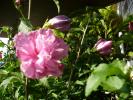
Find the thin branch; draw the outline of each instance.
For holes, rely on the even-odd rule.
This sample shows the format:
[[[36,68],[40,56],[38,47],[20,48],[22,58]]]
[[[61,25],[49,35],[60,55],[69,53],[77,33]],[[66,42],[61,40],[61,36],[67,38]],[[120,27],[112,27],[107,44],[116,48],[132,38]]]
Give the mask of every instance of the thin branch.
[[[28,100],[28,78],[26,76],[25,81],[25,99]],[[31,15],[31,0],[29,0],[28,11],[28,19],[30,19]]]

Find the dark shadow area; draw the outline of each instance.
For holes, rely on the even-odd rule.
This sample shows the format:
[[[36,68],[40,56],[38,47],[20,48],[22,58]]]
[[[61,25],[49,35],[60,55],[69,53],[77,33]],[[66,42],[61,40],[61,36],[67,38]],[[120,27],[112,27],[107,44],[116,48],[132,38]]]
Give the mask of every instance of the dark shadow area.
[[[54,4],[53,0],[32,0],[31,13],[31,21],[34,26],[42,26],[46,19],[48,18],[48,19],[53,17],[57,15],[58,15],[57,9],[55,4]],[[13,1],[11,0],[1,0],[0,5],[0,26],[10,26],[14,28],[14,30],[17,30],[17,26],[18,26],[20,20],[19,19],[20,15],[19,13],[14,6]],[[61,10],[60,14],[63,14],[69,16],[72,12],[81,9],[86,7],[84,6],[89,6],[98,7],[98,5],[102,5],[99,7],[103,6],[103,7],[113,3],[114,1],[117,2],[122,0],[107,0],[109,1],[111,1],[107,3],[105,2],[99,2],[99,0],[96,0],[94,3],[94,0],[60,0],[60,6]],[[22,2],[22,7],[24,15],[27,16],[28,4],[28,0],[24,0],[23,4]],[[105,1],[106,1],[106,0],[102,0]]]

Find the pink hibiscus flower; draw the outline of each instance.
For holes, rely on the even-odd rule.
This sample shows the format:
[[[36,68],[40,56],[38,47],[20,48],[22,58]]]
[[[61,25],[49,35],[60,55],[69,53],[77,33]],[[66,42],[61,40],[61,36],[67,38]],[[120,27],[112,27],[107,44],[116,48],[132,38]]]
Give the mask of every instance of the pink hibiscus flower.
[[[16,51],[16,56],[20,59],[21,63],[21,67],[20,67],[22,72],[29,78],[36,79],[41,78],[45,76],[51,75],[56,76],[60,76],[62,73],[63,69],[63,65],[60,60],[68,55],[68,47],[63,40],[63,39],[57,37],[53,34],[52,30],[48,29],[47,30],[43,29],[39,29],[39,30],[29,32],[28,35],[24,34],[25,33],[20,32],[16,35],[14,39],[15,43]]]

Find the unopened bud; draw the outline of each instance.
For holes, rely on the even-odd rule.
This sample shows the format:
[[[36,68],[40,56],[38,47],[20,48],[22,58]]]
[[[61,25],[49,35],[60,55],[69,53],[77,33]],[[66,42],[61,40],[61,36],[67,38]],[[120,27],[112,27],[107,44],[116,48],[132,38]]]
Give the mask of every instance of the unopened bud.
[[[129,31],[133,31],[133,22],[129,22],[128,27]]]
[[[109,55],[111,52],[112,45],[112,41],[106,41],[105,39],[102,39],[98,40],[98,42],[94,45],[96,46],[94,46],[99,53],[99,54],[104,55]]]
[[[63,32],[65,31],[69,31],[70,29],[70,21],[71,23],[70,18],[66,17],[68,16],[62,15],[58,15],[60,16],[56,16],[49,20],[48,23],[49,27],[55,29],[53,28],[58,29]]]

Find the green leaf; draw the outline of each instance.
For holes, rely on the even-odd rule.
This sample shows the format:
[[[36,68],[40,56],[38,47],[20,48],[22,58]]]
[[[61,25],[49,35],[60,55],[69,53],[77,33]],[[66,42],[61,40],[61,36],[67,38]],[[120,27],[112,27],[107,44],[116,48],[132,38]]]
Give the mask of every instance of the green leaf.
[[[11,27],[5,26],[2,27],[2,32],[8,33],[11,29]]]
[[[122,88],[125,82],[125,80],[117,76],[111,76],[105,80],[102,84],[102,85],[104,89],[109,91],[112,92],[118,90]]]
[[[101,64],[95,69],[93,73],[94,73],[100,76],[101,77],[102,76],[103,77],[104,76],[105,77],[113,75],[119,75],[124,76],[124,65],[121,61],[117,60],[115,60],[110,64]],[[104,73],[104,74],[103,75],[103,73]]]
[[[57,8],[58,12],[59,13],[60,13],[60,9],[59,0],[53,0],[53,1],[55,4]]]
[[[44,86],[48,88],[49,87],[48,78],[45,77],[39,80],[39,84]]]
[[[85,96],[89,96],[90,95],[92,91],[96,90],[103,80],[105,80],[105,78],[108,74],[108,72],[109,68],[107,64],[101,64],[92,72],[91,76],[87,79],[86,89],[85,87]]]
[[[33,95],[29,95],[28,98],[28,100],[34,100],[34,96]],[[42,100],[44,99],[40,99],[38,100]]]
[[[21,88],[21,86],[19,86],[15,92],[15,97],[16,99],[19,98],[19,94],[21,94],[19,92]]]
[[[104,77],[108,75],[108,73],[110,70],[110,68],[108,64],[101,64],[93,71],[93,75],[94,74],[100,77]],[[104,73],[104,74],[103,75],[103,73]]]
[[[124,66],[125,66],[124,62],[123,62],[119,60],[115,60],[108,66],[110,66],[110,70],[108,75],[118,75],[125,76],[124,71]]]
[[[12,72],[8,74],[11,75],[13,77],[15,78],[13,79],[17,79],[17,81],[21,82],[23,85],[25,81],[22,79],[24,78],[22,73],[18,72]]]
[[[71,31],[74,32],[81,32],[81,29],[79,28],[71,28]]]
[[[117,75],[124,76],[124,74],[123,70],[124,66],[122,62],[118,60],[113,61],[111,64],[100,64],[100,65],[96,67],[90,76],[87,80],[87,82],[85,90],[85,96],[89,96],[91,93],[93,91],[97,89],[100,84],[101,86],[101,83],[104,83],[106,81],[107,77],[114,75]],[[117,82],[116,83],[117,79],[118,78],[114,78],[114,85],[115,83],[113,90],[114,88],[114,90],[119,88],[119,86],[118,88],[116,84]],[[121,81],[119,78],[118,82],[122,82],[118,85],[121,87],[124,83],[124,81]],[[110,82],[111,79],[107,80]]]
[[[9,72],[8,72],[5,70],[0,69],[0,79],[2,79],[7,76]]]
[[[127,93],[123,92],[122,93],[121,92],[118,100],[128,100],[127,98],[129,97],[130,93],[131,92]],[[132,100],[132,99],[128,99],[130,100]]]
[[[53,97],[57,99],[58,97],[59,96],[55,93],[52,93],[52,97]]]
[[[0,47],[4,47],[5,45],[0,39]]]
[[[129,52],[128,55],[128,56],[133,57],[133,52]]]
[[[32,30],[33,28],[33,27],[29,20],[24,18],[21,18],[21,21],[19,26],[18,29],[19,32],[23,32],[26,33]]]
[[[20,100],[24,100],[26,98],[23,96],[21,96],[17,99]]]
[[[104,20],[100,20],[102,24],[105,29],[106,30],[107,30],[107,26]]]
[[[87,80],[87,83],[85,89],[85,96],[89,96],[90,95],[92,91],[96,90],[101,83],[101,77],[95,76],[97,75],[92,74]]]
[[[62,32],[56,29],[53,29],[53,33],[57,36],[63,38],[64,38],[65,33]]]
[[[133,36],[132,34],[126,34],[122,36],[121,39],[128,43],[129,42],[131,42],[132,44]]]
[[[10,77],[2,81],[2,84],[1,82],[0,87],[3,87],[4,89],[3,93],[5,91],[7,87],[11,82],[14,78],[15,77]]]
[[[83,87],[84,83],[85,82],[77,80],[75,83],[75,84],[80,85],[82,85]]]

